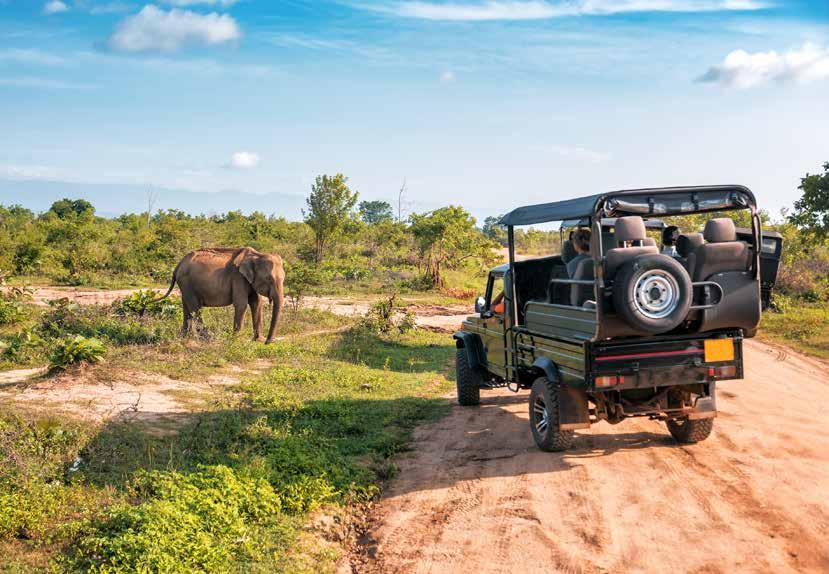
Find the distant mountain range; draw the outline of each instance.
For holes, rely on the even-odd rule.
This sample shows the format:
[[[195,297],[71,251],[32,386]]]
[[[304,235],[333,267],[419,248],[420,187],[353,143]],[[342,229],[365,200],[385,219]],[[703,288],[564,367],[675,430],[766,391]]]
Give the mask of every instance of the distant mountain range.
[[[36,212],[47,211],[54,201],[64,198],[84,199],[95,205],[97,215],[112,217],[127,213],[146,212],[148,203],[147,186],[127,184],[99,184],[33,181],[17,181],[0,179],[0,204],[6,205],[19,204]],[[278,193],[256,194],[234,191],[206,192],[196,192],[153,187],[153,191],[157,196],[153,210],[177,209],[188,213],[209,215],[238,210],[247,213],[259,211],[269,215],[283,216],[291,220],[302,219],[301,209],[305,207],[305,197],[298,195]]]
[[[145,213],[148,205],[148,186],[135,184],[99,184],[40,181],[19,181],[0,178],[0,205],[18,204],[37,212],[47,211],[55,201],[65,198],[87,200],[93,204],[99,216],[114,217],[127,213]],[[294,221],[302,219],[302,209],[306,207],[305,196],[295,194],[279,193],[256,194],[238,191],[200,192],[153,187],[156,198],[152,211],[174,209],[193,214],[213,215],[237,210],[247,214],[256,211],[269,215],[281,216]],[[404,215],[413,211],[423,213],[452,203],[439,204],[432,202],[411,201],[406,203]],[[465,206],[481,225],[485,217],[499,214],[494,209]]]

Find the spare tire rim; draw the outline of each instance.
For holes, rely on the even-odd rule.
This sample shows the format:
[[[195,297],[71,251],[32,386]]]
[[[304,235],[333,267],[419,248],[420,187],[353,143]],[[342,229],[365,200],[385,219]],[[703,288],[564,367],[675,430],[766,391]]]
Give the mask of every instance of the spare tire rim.
[[[549,416],[546,404],[542,396],[537,396],[533,405],[533,421],[537,432],[542,435],[545,433],[549,425]]]
[[[672,274],[662,270],[649,270],[639,277],[634,288],[634,305],[641,314],[651,319],[661,319],[667,317],[676,309],[679,299],[679,286]]]

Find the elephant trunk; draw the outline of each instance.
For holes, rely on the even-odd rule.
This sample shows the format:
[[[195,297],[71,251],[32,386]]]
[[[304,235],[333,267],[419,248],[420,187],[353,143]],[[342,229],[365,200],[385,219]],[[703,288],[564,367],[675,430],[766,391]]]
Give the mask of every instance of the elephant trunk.
[[[267,338],[267,342],[273,342],[283,302],[283,296],[280,288],[278,289],[274,297],[270,297],[272,304],[272,315]]]

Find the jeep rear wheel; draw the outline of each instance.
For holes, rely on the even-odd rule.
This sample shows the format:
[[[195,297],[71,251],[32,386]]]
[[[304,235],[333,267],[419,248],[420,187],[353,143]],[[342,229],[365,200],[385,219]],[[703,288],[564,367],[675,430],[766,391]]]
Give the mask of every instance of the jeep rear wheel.
[[[529,402],[530,425],[533,437],[538,447],[542,450],[550,452],[562,451],[571,447],[574,439],[574,431],[564,431],[559,429],[559,387],[544,376],[535,380],[532,387]]]
[[[456,352],[456,382],[458,403],[462,406],[474,406],[480,404],[480,393],[481,375],[470,366],[468,360],[466,348],[459,348]]]
[[[674,419],[666,421],[667,426],[670,433],[677,442],[687,444],[691,444],[703,441],[710,435],[713,429],[714,418],[692,420],[686,419]]]

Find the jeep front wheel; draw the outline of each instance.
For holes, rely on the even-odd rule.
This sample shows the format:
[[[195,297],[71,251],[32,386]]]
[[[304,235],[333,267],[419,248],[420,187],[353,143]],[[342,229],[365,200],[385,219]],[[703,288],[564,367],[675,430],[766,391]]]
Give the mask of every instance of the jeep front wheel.
[[[573,431],[559,430],[559,387],[545,377],[540,377],[533,383],[529,401],[529,412],[532,435],[538,447],[542,450],[550,452],[564,451],[572,446],[574,438]]]
[[[710,435],[713,429],[714,418],[692,420],[686,419],[674,419],[666,421],[667,426],[670,433],[677,442],[687,444],[691,444],[703,441]]]
[[[458,403],[462,406],[474,406],[480,404],[480,392],[481,376],[469,365],[466,348],[459,348],[456,352],[456,382]]]

